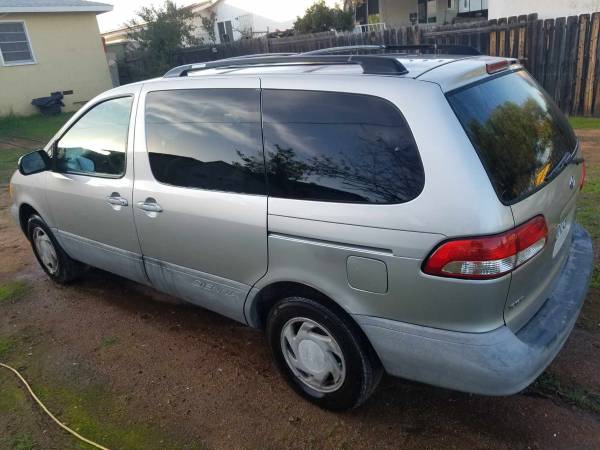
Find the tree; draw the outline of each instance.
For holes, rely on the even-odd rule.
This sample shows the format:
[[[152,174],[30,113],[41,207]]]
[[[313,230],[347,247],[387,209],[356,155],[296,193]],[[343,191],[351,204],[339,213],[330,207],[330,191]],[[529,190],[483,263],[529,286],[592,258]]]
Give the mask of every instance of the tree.
[[[348,31],[353,29],[354,25],[354,14],[352,9],[345,11],[337,5],[331,8],[326,5],[324,0],[319,0],[306,10],[304,17],[298,17],[294,24],[294,30],[300,33],[313,33],[333,30],[342,31]]]
[[[216,43],[216,34],[215,30],[216,20],[216,13],[212,10],[209,15],[201,17],[202,28],[204,29],[208,36],[211,42],[214,44]]]
[[[162,7],[142,7],[137,13],[138,17],[125,24],[132,30],[127,34],[137,45],[139,49],[145,53],[148,75],[152,76],[161,74],[171,66],[173,53],[183,47],[196,45],[200,42],[194,33],[193,14],[189,9],[179,8],[172,0],[166,0]]]

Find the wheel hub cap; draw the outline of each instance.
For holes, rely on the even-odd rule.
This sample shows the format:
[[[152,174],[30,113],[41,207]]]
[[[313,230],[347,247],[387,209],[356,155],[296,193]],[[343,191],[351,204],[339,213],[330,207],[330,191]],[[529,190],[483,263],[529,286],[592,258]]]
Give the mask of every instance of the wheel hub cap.
[[[53,274],[58,271],[58,260],[55,248],[49,237],[41,227],[36,227],[33,233],[33,241],[39,257],[42,263],[49,272]]]
[[[297,378],[312,389],[324,393],[336,391],[344,383],[346,371],[344,358],[341,349],[331,334],[322,326],[310,319],[304,318],[294,318],[287,322],[282,329],[281,340],[282,351],[287,364]]]

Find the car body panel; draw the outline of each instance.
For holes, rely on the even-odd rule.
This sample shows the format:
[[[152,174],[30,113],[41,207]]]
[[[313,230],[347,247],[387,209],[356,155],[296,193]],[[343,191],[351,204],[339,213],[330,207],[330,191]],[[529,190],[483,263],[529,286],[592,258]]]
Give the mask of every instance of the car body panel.
[[[144,113],[146,95],[153,91],[168,89],[240,88],[260,89],[259,79],[249,77],[237,81],[234,86],[228,78],[216,78],[208,80],[180,80],[152,83],[144,86],[141,95],[136,128],[135,155],[135,166],[136,178],[133,197],[135,221],[142,251],[147,262],[148,274],[154,286],[161,290],[184,298],[189,301],[243,321],[243,300],[252,285],[267,272],[267,196],[239,194],[167,185],[156,181],[152,173],[147,152]],[[150,197],[154,198],[164,211],[157,213],[149,213],[138,208],[137,204]],[[219,290],[232,293],[221,297],[221,303],[215,301],[215,293]],[[222,287],[210,290],[211,285]]]
[[[132,210],[134,171],[133,156],[134,133],[137,98],[141,85],[136,85],[126,89],[121,89],[117,95],[101,96],[84,107],[53,139],[53,143],[57,142],[68,129],[95,106],[103,101],[124,96],[132,96],[132,103],[128,134],[125,174],[119,178],[112,178],[51,171],[46,172],[46,195],[49,208],[52,212],[53,222],[58,231],[57,236],[69,256],[78,261],[131,278],[139,282],[148,283],[145,273]],[[110,205],[107,200],[110,195],[120,197],[126,200],[127,206]],[[52,145],[47,150],[51,151]]]

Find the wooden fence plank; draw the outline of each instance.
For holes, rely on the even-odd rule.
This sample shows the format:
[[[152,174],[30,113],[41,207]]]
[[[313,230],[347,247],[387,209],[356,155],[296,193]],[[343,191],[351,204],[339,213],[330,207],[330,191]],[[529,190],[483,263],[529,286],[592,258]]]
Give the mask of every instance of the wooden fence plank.
[[[585,56],[586,40],[588,33],[589,19],[589,15],[582,15],[579,17],[578,38],[575,80],[575,85],[571,110],[571,114],[579,114],[581,105],[583,80],[586,60]]]
[[[596,56],[598,52],[598,44],[600,33],[600,12],[592,14],[591,29],[588,41],[589,43],[589,49],[587,53],[589,56],[585,87],[584,91],[583,108],[583,116],[592,116],[593,112],[593,105],[595,90],[595,84],[600,82],[596,77],[596,68],[597,60]]]
[[[600,117],[600,35],[596,43],[597,49],[595,57],[596,62],[595,85],[594,103],[593,112],[593,116]],[[592,57],[595,55],[591,55]]]
[[[565,74],[562,68],[564,64],[564,60],[566,57],[566,18],[558,18],[555,22],[553,56],[554,60],[553,67],[556,73],[553,90],[549,91],[556,100],[560,107],[559,100]]]
[[[571,112],[571,104],[573,97],[573,87],[575,76],[575,71],[577,59],[578,29],[578,16],[571,16],[567,18],[567,25],[566,34],[567,38],[566,49],[567,57],[565,60],[564,70],[567,75],[563,93],[564,97],[563,103],[564,105],[564,110]]]

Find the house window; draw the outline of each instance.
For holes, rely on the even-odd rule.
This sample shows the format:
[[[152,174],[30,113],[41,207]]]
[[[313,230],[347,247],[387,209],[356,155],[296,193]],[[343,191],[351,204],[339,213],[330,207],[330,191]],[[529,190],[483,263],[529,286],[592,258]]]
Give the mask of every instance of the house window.
[[[28,37],[24,22],[0,22],[0,53],[1,59],[4,65],[14,65],[31,63],[35,62]]]
[[[418,0],[418,19],[419,23],[435,23],[437,20],[437,0]]]
[[[232,23],[229,19],[229,21],[225,21],[219,22],[217,24],[220,42],[224,43],[233,41],[233,32]]]

